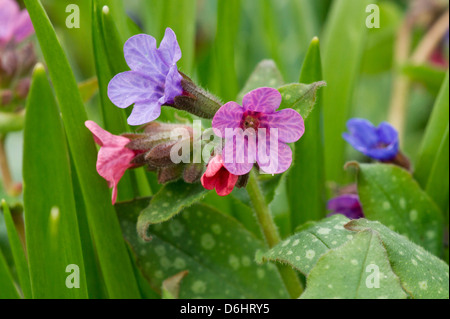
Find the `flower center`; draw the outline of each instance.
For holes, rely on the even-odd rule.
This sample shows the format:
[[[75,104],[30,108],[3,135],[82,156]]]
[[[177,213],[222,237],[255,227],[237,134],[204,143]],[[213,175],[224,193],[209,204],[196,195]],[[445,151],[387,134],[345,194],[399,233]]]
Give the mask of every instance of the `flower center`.
[[[247,129],[251,128],[257,131],[260,125],[259,114],[256,112],[249,112],[245,114],[244,113],[243,119],[241,125],[242,129],[246,130]]]

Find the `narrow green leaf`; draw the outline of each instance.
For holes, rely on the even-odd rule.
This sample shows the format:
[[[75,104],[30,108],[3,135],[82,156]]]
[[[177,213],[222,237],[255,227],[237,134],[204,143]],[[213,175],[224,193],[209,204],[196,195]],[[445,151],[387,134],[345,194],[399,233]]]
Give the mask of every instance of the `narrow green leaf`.
[[[429,176],[425,189],[427,193],[441,209],[441,212],[445,213],[449,207],[449,125],[447,128],[444,135],[443,135],[441,144],[436,154],[434,163]]]
[[[152,224],[156,224],[164,222],[170,219],[181,211],[182,209],[187,207],[200,200],[208,191],[200,183],[192,184],[188,184],[182,180],[164,185],[150,201],[150,204],[140,213],[137,224],[137,230],[140,236],[145,239],[149,238],[147,234],[148,227]]]
[[[320,257],[326,253],[331,249],[337,248],[349,240],[353,238],[353,232],[346,230],[343,226],[350,221],[344,215],[335,215],[324,220],[290,237],[263,254],[257,256],[257,261],[272,261],[290,265],[305,275],[308,275],[318,261]]]
[[[70,165],[66,141],[58,109],[49,83],[43,65],[38,64],[34,70],[32,83],[27,102],[27,111],[24,135],[24,159],[23,164],[24,202],[26,240],[29,262],[31,285],[33,298],[87,298],[87,290],[84,264],[83,259],[71,179]],[[70,274],[66,273],[66,267],[73,264],[79,268],[79,276],[74,280],[79,282],[79,288],[71,289],[66,284],[66,279]],[[45,152],[42,151],[42,145],[45,145]],[[38,132],[47,132],[39,135]]]
[[[85,103],[91,100],[94,95],[98,92],[98,82],[96,77],[89,79],[82,82],[78,84],[78,88],[79,88],[82,99]]]
[[[177,64],[180,70],[189,75],[193,71],[193,67],[195,51],[196,14],[197,0],[164,0],[163,24],[161,24],[164,28],[169,27],[175,32],[182,52],[182,58]]]
[[[0,250],[0,288],[1,286],[0,293],[0,299],[19,299],[20,297],[18,292],[15,286],[13,279],[6,261],[4,257],[2,252]]]
[[[412,81],[417,82],[425,86],[426,89],[431,93],[436,96],[439,94],[441,86],[445,79],[446,73],[444,70],[434,67],[427,65],[423,65],[407,64],[402,67],[402,72],[409,77]]]
[[[407,295],[403,290],[398,277],[393,272],[389,262],[387,253],[377,233],[371,230],[366,230],[356,234],[355,238],[338,248],[330,251],[320,258],[313,270],[309,274],[307,282],[307,288],[301,298],[308,299],[406,299]],[[374,271],[378,272],[379,276],[375,278]]]
[[[408,237],[412,241],[422,246],[434,254],[440,256],[442,252],[442,214],[437,206],[425,192],[420,187],[417,183],[407,171],[397,166],[384,164],[359,164],[358,179],[358,192],[365,216],[370,219],[379,221],[393,230]]]
[[[273,60],[262,60],[256,67],[248,79],[244,87],[238,95],[237,99],[238,103],[242,102],[244,95],[253,90],[262,87],[268,87],[277,88],[283,85],[284,81],[281,74]]]
[[[116,209],[122,225],[125,237],[132,247],[136,255],[138,266],[154,288],[160,290],[163,280],[187,269],[190,273],[183,279],[180,285],[179,298],[288,298],[288,294],[274,265],[270,264],[259,266],[253,260],[256,251],[265,248],[264,243],[251,234],[232,218],[219,212],[213,208],[200,204],[193,205],[168,222],[150,226],[148,232],[151,242],[145,242],[136,232],[135,226],[137,215],[146,204],[147,200],[143,200],[116,205]]]
[[[278,89],[281,94],[283,98],[279,109],[291,108],[295,110],[301,114],[304,120],[306,120],[313,109],[316,101],[317,90],[322,87],[326,85],[326,82],[321,81],[309,84],[294,83],[283,86]]]
[[[404,289],[412,298],[421,299],[449,299],[449,268],[447,264],[421,247],[411,242],[404,237],[394,232],[387,227],[377,222],[369,221],[365,219],[358,220],[354,220],[345,226],[348,229],[355,231],[363,231],[368,228],[376,231],[379,235],[387,252],[393,271],[399,278]]]
[[[68,140],[85,202],[89,223],[94,239],[102,271],[110,298],[139,298],[139,292],[125,245],[122,238],[119,224],[110,200],[110,194],[107,187],[107,183],[96,173],[96,148],[90,132],[83,126],[87,118],[79,91],[66,57],[59,43],[54,30],[40,2],[35,0],[24,0],[25,4],[32,19],[41,48],[46,61],[61,111]]]
[[[24,114],[23,112],[19,113],[3,112],[0,111],[0,134],[5,134],[9,132],[19,131],[23,129],[24,121]]]
[[[28,266],[24,250],[13,220],[9,207],[6,202],[7,201],[2,200],[2,207],[9,240],[10,245],[20,285],[24,298],[30,299],[32,295],[31,292],[31,286]]]
[[[104,126],[107,131],[117,135],[128,131],[129,128],[126,122],[126,115],[124,110],[115,106],[109,99],[107,93],[108,84],[113,76],[111,67],[114,65],[114,60],[116,60],[116,71],[125,71],[126,66],[121,48],[118,54],[113,54],[118,50],[115,50],[120,41],[115,25],[111,25],[108,29],[104,28],[103,18],[107,19],[111,17],[108,6],[104,13],[102,2],[92,1],[92,33],[95,63],[98,79],[100,103]],[[129,200],[138,196],[132,177],[133,172],[127,170],[118,185],[118,201]]]
[[[217,31],[214,46],[214,51],[212,60],[213,66],[214,81],[212,89],[225,101],[233,101],[238,93],[238,86],[235,65],[235,44],[240,22],[241,0],[218,0],[217,13]]]
[[[323,145],[324,138],[323,131],[322,90],[319,90],[314,108],[305,125],[305,132],[301,139],[295,144],[293,163],[287,175],[288,195],[291,211],[291,220],[292,230],[304,223],[311,220],[318,220],[324,217],[325,209],[325,183]],[[313,83],[322,80],[320,48],[318,38],[313,38],[302,66],[299,83]]]
[[[443,211],[445,212],[442,201],[444,191],[447,193],[447,205],[448,203],[448,192],[449,184],[447,174],[445,172],[448,168],[448,159],[445,167],[445,156],[449,154],[442,153],[448,145],[449,109],[449,73],[447,72],[445,79],[443,83],[438,97],[435,102],[432,113],[427,126],[421,145],[415,169],[414,176],[421,186],[427,190],[438,190],[438,203]],[[434,198],[435,193],[427,193]],[[437,173],[442,178],[437,178]]]
[[[324,92],[323,99],[325,146],[325,156],[326,180],[341,182],[344,175],[343,167],[345,162],[345,142],[341,136],[345,129],[345,124],[351,114],[353,93],[364,50],[364,40],[368,30],[365,23],[368,14],[365,10],[367,5],[377,2],[372,0],[337,0],[332,3],[331,10],[328,15],[326,27],[324,32],[323,53],[323,71],[324,79],[327,83],[327,88]]]

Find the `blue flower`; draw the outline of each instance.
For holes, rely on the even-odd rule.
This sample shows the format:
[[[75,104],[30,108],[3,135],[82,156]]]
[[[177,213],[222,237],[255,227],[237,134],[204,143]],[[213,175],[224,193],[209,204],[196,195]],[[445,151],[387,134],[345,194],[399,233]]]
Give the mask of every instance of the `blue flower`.
[[[349,133],[344,133],[343,138],[357,150],[365,155],[377,160],[384,161],[388,161],[394,159],[398,153],[399,149],[399,143],[398,132],[389,123],[383,122],[377,127],[367,120],[363,119],[355,118],[347,121],[347,126]]]
[[[181,95],[183,91],[181,85],[182,75],[178,72],[176,63],[181,57],[181,52],[174,32],[169,28],[167,28],[163,39],[158,49],[156,46],[156,40],[151,36],[143,34],[136,35],[127,40],[124,46],[124,55],[127,63],[131,70],[116,75],[110,82],[108,86],[108,95],[111,101],[117,106],[124,109],[134,103],[133,110],[127,121],[131,125],[142,125],[154,120],[160,116],[162,105],[173,103],[176,96]]]

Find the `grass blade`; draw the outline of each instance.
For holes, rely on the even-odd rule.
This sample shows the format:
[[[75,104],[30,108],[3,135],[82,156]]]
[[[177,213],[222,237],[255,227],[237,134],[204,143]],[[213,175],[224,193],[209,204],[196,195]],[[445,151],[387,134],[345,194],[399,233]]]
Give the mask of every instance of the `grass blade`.
[[[83,126],[87,118],[84,107],[73,74],[66,57],[59,43],[53,28],[40,1],[32,0],[25,0],[25,4],[32,20],[42,51],[47,62],[50,75],[55,88],[56,97],[59,103],[70,148],[73,155],[74,162],[85,202],[90,227],[95,241],[102,272],[104,276],[109,296],[113,298],[139,298],[140,296],[119,224],[110,200],[110,194],[106,182],[96,173],[96,156],[97,152],[91,133]]]
[[[326,178],[330,181],[342,182],[344,172],[343,167],[345,160],[345,142],[341,136],[345,129],[345,124],[350,115],[354,88],[361,62],[364,45],[364,37],[368,30],[365,25],[365,20],[367,16],[365,9],[367,5],[375,2],[370,0],[337,0],[333,2],[324,34],[323,53],[323,71],[324,79],[327,83],[327,88],[323,98],[325,146],[325,156]]]
[[[323,147],[323,131],[322,90],[318,90],[317,94],[316,105],[306,121],[306,128],[304,136],[295,145],[295,149],[293,161],[294,164],[289,171],[287,178],[288,194],[291,210],[291,216],[292,230],[307,221],[312,220],[318,220],[324,216],[325,208],[325,189]],[[322,80],[321,62],[319,40],[315,37],[311,43],[303,64],[299,82],[302,83],[313,83]]]
[[[73,193],[69,160],[65,136],[56,103],[43,66],[39,64],[35,69],[27,104],[27,113],[25,122],[24,141],[24,162],[23,166],[24,184],[24,205],[26,238],[30,269],[30,275],[33,298],[87,298],[87,290],[84,272],[84,265]],[[65,284],[68,274],[64,271],[69,264],[75,264],[80,268],[79,289],[68,289]],[[45,152],[42,151],[42,145],[45,145]],[[44,134],[35,134],[38,132],[47,132]]]
[[[447,74],[441,88],[438,98],[437,98],[424,135],[417,160],[414,176],[421,186],[425,189],[435,160],[435,155],[437,153],[443,139],[444,134],[448,126],[449,120],[449,75],[447,71]]]
[[[25,298],[31,298],[31,286],[28,266],[23,246],[19,237],[8,205],[5,200],[2,200],[2,207],[9,240],[12,253],[21,289]]]
[[[1,286],[0,293],[0,299],[16,299],[20,298],[19,294],[15,286],[12,276],[10,272],[7,264],[2,252],[0,250],[0,288]]]

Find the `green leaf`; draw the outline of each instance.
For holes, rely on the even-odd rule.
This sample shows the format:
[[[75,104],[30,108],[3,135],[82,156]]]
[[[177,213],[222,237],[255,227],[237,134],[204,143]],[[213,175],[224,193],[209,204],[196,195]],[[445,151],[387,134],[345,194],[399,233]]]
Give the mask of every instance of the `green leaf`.
[[[107,93],[108,84],[113,76],[112,69],[113,65],[116,72],[124,71],[127,69],[122,50],[122,45],[115,24],[111,22],[105,22],[111,20],[111,14],[108,9],[103,10],[103,3],[95,1],[92,8],[92,31],[94,55],[96,70],[98,78],[100,102],[100,107],[103,117],[104,128],[113,134],[120,134],[130,130],[126,120],[126,115],[124,110],[117,107],[109,100]],[[118,186],[118,201],[129,200],[133,198],[150,194],[139,194],[136,187],[135,178],[136,171],[126,171]]]
[[[284,81],[281,74],[273,60],[262,60],[256,67],[248,79],[244,87],[238,95],[237,100],[238,104],[242,102],[244,95],[253,90],[262,87],[268,87],[277,88],[283,85]]]
[[[344,227],[354,231],[363,231],[368,228],[376,231],[379,235],[387,252],[393,271],[399,278],[404,289],[412,298],[443,299],[449,299],[449,268],[447,264],[421,247],[409,241],[404,237],[392,231],[388,228],[378,222],[369,221],[365,219],[361,219],[352,221]]]
[[[448,170],[448,159],[445,163],[445,158],[449,153],[444,151],[448,144],[449,110],[449,73],[447,72],[445,79],[443,83],[438,97],[435,102],[432,113],[430,118],[421,144],[415,169],[414,176],[422,187],[427,190],[428,194],[436,201],[444,213],[448,208],[448,195],[449,183],[448,174],[444,173]]]
[[[24,121],[24,112],[17,113],[5,112],[1,112],[0,110],[0,134],[5,134],[9,132],[19,131],[23,129]]]
[[[198,204],[185,209],[182,214],[165,223],[150,226],[148,232],[151,242],[146,242],[136,233],[135,226],[137,216],[148,200],[143,199],[135,202],[126,203],[115,205],[122,225],[125,237],[132,247],[136,255],[138,266],[154,288],[160,290],[163,280],[187,269],[190,273],[181,281],[179,298],[288,298],[287,292],[275,267],[271,264],[259,266],[253,260],[256,251],[265,248],[264,244],[233,219],[208,206]]]
[[[89,102],[98,90],[98,81],[96,77],[95,77],[88,79],[78,84],[78,86],[83,102]]]
[[[444,70],[428,65],[423,65],[407,64],[402,67],[402,72],[412,80],[412,81],[417,82],[425,86],[426,89],[435,96],[438,96],[441,86],[444,81],[446,74]]]
[[[145,239],[148,239],[147,230],[150,225],[164,222],[170,219],[177,214],[184,208],[189,206],[198,201],[208,192],[200,183],[192,184],[188,184],[181,180],[164,185],[150,201],[150,204],[140,213],[137,224],[137,229],[140,236]]]
[[[322,81],[310,84],[294,83],[283,86],[278,89],[281,94],[283,98],[279,109],[291,108],[295,110],[300,113],[304,120],[306,120],[313,109],[316,102],[316,98],[317,90],[322,87],[326,85],[326,83]]]
[[[306,123],[305,132],[301,139],[295,145],[293,163],[287,175],[287,188],[289,201],[291,209],[291,216],[292,230],[307,221],[314,220],[318,220],[324,217],[325,209],[325,182],[323,146],[323,120],[322,101],[321,97],[323,90],[317,91],[317,98],[315,106]],[[318,38],[313,38],[302,66],[299,83],[313,83],[322,79],[320,48]]]
[[[214,43],[213,55],[212,59],[213,81],[211,89],[222,99],[225,101],[233,101],[238,93],[238,85],[235,64],[235,53],[234,53],[240,21],[241,4],[241,0],[218,0],[217,9],[217,20],[216,37]]]
[[[449,126],[447,126],[445,133],[442,138],[442,141],[436,154],[432,169],[426,185],[425,190],[428,194],[440,208],[442,213],[448,211],[449,205]]]
[[[110,201],[110,195],[106,181],[96,173],[96,162],[97,152],[91,133],[85,128],[84,123],[87,119],[83,103],[72,71],[65,55],[59,43],[54,30],[44,10],[40,1],[32,0],[25,0],[24,2],[29,13],[47,65],[61,112],[68,141],[85,203],[90,228],[93,235],[102,271],[110,298],[139,298],[140,296],[126,248],[121,235],[120,226]]]
[[[401,24],[403,15],[402,11],[398,4],[391,2],[383,1],[378,3],[381,28],[372,28],[368,30],[366,40],[364,52],[361,66],[362,72],[370,74],[379,74],[391,70],[394,53],[394,47],[397,36],[398,30]],[[368,17],[370,13],[366,13]]]
[[[10,245],[20,285],[22,291],[25,299],[26,298],[28,299],[32,297],[28,264],[25,255],[24,248],[20,239],[15,225],[8,205],[5,200],[2,200],[2,207]]]
[[[364,40],[369,29],[365,25],[365,21],[368,15],[365,10],[368,5],[377,2],[372,0],[337,0],[332,2],[331,10],[328,15],[325,30],[322,50],[323,54],[323,71],[324,79],[327,83],[327,89],[323,91],[325,148],[325,162],[326,180],[341,183],[344,176],[343,168],[345,161],[345,142],[341,136],[345,129],[345,125],[351,113],[354,88],[360,68],[364,47]]]
[[[407,171],[397,166],[385,164],[355,164],[359,167],[358,178],[358,192],[365,216],[370,219],[379,221],[393,230],[408,237],[412,241],[422,246],[434,254],[440,256],[442,252],[442,215],[439,209],[425,192],[420,187],[417,183]]]
[[[24,158],[23,171],[25,226],[28,257],[33,298],[87,298],[87,290],[83,259],[71,179],[69,159],[66,140],[58,109],[43,65],[38,64],[35,69],[26,108],[27,110],[24,135]],[[72,289],[66,288],[66,266],[74,264],[79,267],[79,289]],[[45,145],[45,152],[42,151],[42,145]]]
[[[329,250],[340,246],[352,238],[354,233],[342,227],[350,220],[342,215],[334,215],[300,232],[293,235],[268,251],[257,256],[257,261],[272,261],[290,265],[305,275],[309,274],[321,256],[328,252]]]
[[[0,250],[0,288],[1,286],[0,293],[0,299],[19,299],[20,297],[18,291],[17,291],[11,274],[6,261],[4,257],[2,252]]]
[[[346,243],[337,249],[331,250],[320,258],[313,270],[309,274],[307,282],[307,288],[301,298],[308,299],[406,299],[407,295],[403,290],[398,278],[393,272],[389,262],[387,253],[377,233],[369,229],[356,234],[354,239]],[[377,279],[375,271],[379,274]]]

